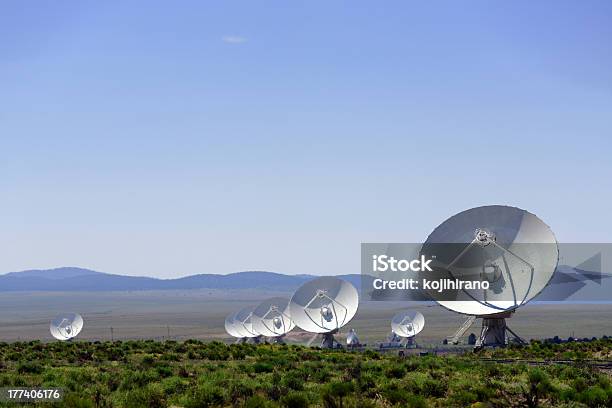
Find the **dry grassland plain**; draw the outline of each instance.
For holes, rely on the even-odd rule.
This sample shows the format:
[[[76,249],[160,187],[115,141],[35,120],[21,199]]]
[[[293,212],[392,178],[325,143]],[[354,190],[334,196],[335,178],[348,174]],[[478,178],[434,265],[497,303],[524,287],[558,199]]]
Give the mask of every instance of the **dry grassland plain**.
[[[110,340],[112,331],[113,339],[164,339],[168,337],[178,340],[193,338],[208,340],[232,341],[224,331],[224,319],[229,313],[272,296],[288,296],[292,294],[251,290],[220,291],[216,290],[192,290],[188,291],[82,292],[62,292],[3,293],[0,297],[0,341],[36,340],[51,341],[49,322],[57,314],[64,312],[78,312],[84,316],[85,326],[79,338],[83,340]],[[612,335],[612,304],[566,304],[548,305],[530,304],[520,309],[508,322],[509,326],[526,339],[551,337],[557,335],[565,338],[569,336],[586,337]],[[464,316],[446,310],[436,304],[400,302],[362,302],[355,318],[348,326],[356,329],[361,341],[373,345],[385,339],[390,330],[390,318],[398,311],[409,308],[421,311],[426,319],[426,326],[418,340],[421,345],[439,345],[444,338],[454,332],[464,320]],[[289,337],[287,342],[306,342],[312,337],[296,328]],[[466,334],[479,331],[478,320]],[[337,337],[342,341],[344,332]]]

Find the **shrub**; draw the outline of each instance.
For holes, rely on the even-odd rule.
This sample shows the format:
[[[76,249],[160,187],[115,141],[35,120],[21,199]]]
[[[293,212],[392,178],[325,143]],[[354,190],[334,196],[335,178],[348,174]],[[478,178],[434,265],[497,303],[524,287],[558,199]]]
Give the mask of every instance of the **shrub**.
[[[173,361],[177,362],[180,361],[180,356],[177,354],[172,352],[168,352],[161,355],[160,360],[169,361]]]
[[[324,404],[325,408],[343,408],[344,399],[354,391],[354,384],[351,382],[332,382],[323,390],[322,397]]]
[[[423,396],[430,397],[442,397],[446,394],[448,387],[447,382],[440,380],[427,379],[423,381],[420,387],[420,392]]]
[[[187,388],[188,382],[181,378],[177,376],[173,376],[167,378],[163,380],[161,384],[165,394],[169,395],[181,393]]]
[[[603,389],[598,386],[592,386],[583,391],[579,396],[579,400],[585,404],[590,407],[608,407],[608,394]]]
[[[118,388],[121,390],[129,390],[137,388],[141,388],[152,382],[156,381],[159,377],[158,371],[150,370],[145,371],[129,371],[123,375],[123,380]]]
[[[281,405],[286,408],[308,408],[310,405],[307,397],[303,393],[299,392],[292,392],[281,398]]]
[[[402,366],[398,365],[395,365],[390,367],[385,371],[385,375],[389,378],[394,378],[399,379],[404,377],[406,373],[406,369]]]
[[[143,356],[141,363],[143,367],[150,367],[154,364],[155,360],[155,357],[152,355],[148,354]]]
[[[75,393],[66,393],[63,397],[62,402],[62,406],[66,408],[94,408],[94,402],[88,399],[86,399]]]
[[[160,365],[155,368],[155,370],[159,376],[159,377],[164,378],[169,377],[173,375],[173,371],[171,367],[163,365]]]
[[[286,387],[292,390],[299,391],[303,390],[304,386],[304,379],[299,373],[295,371],[291,371],[286,374],[283,378],[281,384]]]
[[[576,377],[572,383],[572,385],[575,391],[577,391],[579,393],[587,389],[587,384],[584,378],[582,377],[578,377],[577,379]]]
[[[243,381],[236,381],[231,384],[229,392],[230,399],[235,403],[236,401],[245,399],[253,395],[254,391],[253,387],[249,384]]]
[[[269,406],[270,405],[268,401],[264,398],[258,395],[256,395],[249,397],[246,401],[243,408],[265,408]]]
[[[268,373],[273,371],[274,369],[273,365],[268,363],[262,362],[258,362],[254,364],[253,365],[253,371],[256,373]]]
[[[149,386],[132,390],[127,393],[125,401],[125,408],[161,408],[166,406],[163,392],[160,387],[151,385]]]
[[[528,374],[528,381],[527,388],[524,392],[525,399],[528,407],[533,408],[538,407],[540,399],[548,394],[553,388],[549,379],[545,372],[537,368],[529,371]]]
[[[404,404],[407,401],[411,394],[407,391],[403,389],[396,389],[390,388],[392,389],[386,389],[383,393],[383,397],[392,405]]]
[[[206,408],[211,407],[216,405],[220,405],[224,404],[225,400],[224,393],[220,388],[206,384],[197,388],[185,404],[185,408]]]
[[[246,352],[241,349],[233,348],[232,347],[231,354],[232,359],[237,360],[241,360],[245,359],[246,355]]]
[[[43,369],[42,365],[39,363],[35,361],[23,361],[18,364],[17,368],[17,372],[20,374],[38,374],[42,373]]]
[[[428,406],[427,401],[422,396],[414,395],[409,395],[405,401],[405,405],[410,408],[427,408]]]

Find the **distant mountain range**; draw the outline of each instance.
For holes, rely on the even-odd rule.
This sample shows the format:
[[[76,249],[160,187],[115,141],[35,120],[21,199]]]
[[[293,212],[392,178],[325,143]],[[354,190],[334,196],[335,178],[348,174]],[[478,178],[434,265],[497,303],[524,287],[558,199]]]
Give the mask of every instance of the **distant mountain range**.
[[[221,289],[265,289],[277,291],[292,291],[296,289],[303,283],[316,277],[312,275],[287,275],[273,272],[257,271],[238,272],[225,275],[215,274],[201,274],[173,279],[162,279],[147,277],[138,277],[118,275],[99,272],[87,269],[71,267],[65,267],[47,270],[30,270],[19,272],[12,272],[0,276],[0,292],[31,291],[126,291],[159,290]],[[354,284],[358,289],[361,285],[361,276],[357,274],[337,276]]]
[[[136,277],[104,273],[82,268],[65,267],[55,269],[14,272],[0,275],[0,292],[35,291],[69,292],[74,291],[93,291],[97,292],[112,291],[178,290],[213,289],[235,290],[246,289],[265,289],[270,291],[291,292],[297,289],[303,283],[316,277],[312,275],[290,275],[261,271],[250,271],[233,273],[225,275],[215,274],[201,274],[173,279],[161,279],[149,277]],[[612,275],[597,273],[560,265],[548,286],[536,299],[543,301],[557,301],[561,300],[578,301],[611,301],[612,285]],[[359,291],[362,283],[362,276],[358,274],[338,275],[338,277],[351,282]],[[371,281],[365,283],[366,287],[371,287]],[[412,299],[419,298],[412,294]]]

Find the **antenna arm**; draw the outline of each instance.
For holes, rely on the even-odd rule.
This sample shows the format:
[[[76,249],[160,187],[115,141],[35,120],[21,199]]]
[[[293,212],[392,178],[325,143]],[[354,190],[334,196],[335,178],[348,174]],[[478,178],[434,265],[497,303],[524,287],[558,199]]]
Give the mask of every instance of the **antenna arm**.
[[[321,296],[325,298],[331,302],[332,307],[334,311],[334,315],[336,318],[336,329],[338,329],[341,325],[338,324],[337,314],[335,308],[335,304],[341,307],[344,311],[344,317],[342,321],[343,325],[348,314],[348,309],[338,301],[329,297],[326,293],[322,293],[319,295],[314,295],[310,301],[304,306],[305,313],[312,322],[317,326],[323,329],[327,329],[322,321],[320,325],[312,316],[308,309],[317,297],[317,296]]]
[[[529,267],[532,273],[533,273],[535,269],[533,265],[528,262],[527,261],[508,249],[498,244],[493,240],[489,242],[494,245],[496,247],[509,254],[513,256],[525,264]]]

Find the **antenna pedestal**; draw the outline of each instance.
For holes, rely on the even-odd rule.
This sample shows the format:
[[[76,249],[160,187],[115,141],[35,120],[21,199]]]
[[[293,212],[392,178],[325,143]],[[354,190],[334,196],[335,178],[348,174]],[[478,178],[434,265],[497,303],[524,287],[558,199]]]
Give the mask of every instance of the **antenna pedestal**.
[[[406,340],[406,342],[405,347],[408,348],[413,349],[411,348],[416,348],[418,347],[414,336],[412,337],[408,337]]]
[[[258,336],[252,337],[250,339],[251,343],[254,344],[261,344],[263,336],[259,335]]]
[[[335,348],[334,343],[335,343],[334,334],[337,333],[337,330],[332,332],[326,333],[322,333],[322,338],[320,347],[326,349],[331,349]]]
[[[476,348],[489,347],[498,347],[506,345],[506,323],[505,318],[491,318],[487,317],[482,319],[482,327],[480,335],[476,343]]]
[[[272,343],[275,344],[285,344],[285,339],[284,341],[285,336],[284,333],[283,335],[271,338]]]
[[[484,347],[503,347],[507,345],[510,337],[514,338],[514,340],[520,343],[525,343],[525,341],[515,334],[506,324],[506,318],[512,317],[512,312],[507,312],[498,314],[485,316],[482,319],[482,327],[480,335],[476,341],[475,348],[476,350],[481,349]]]

